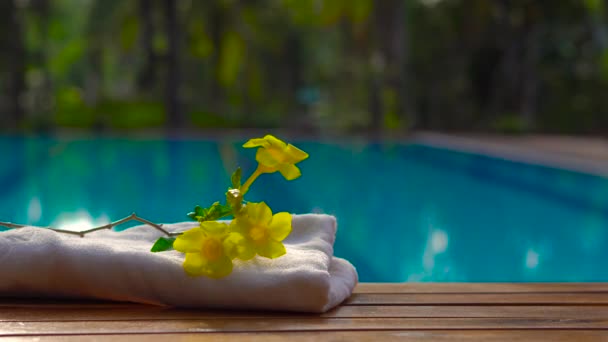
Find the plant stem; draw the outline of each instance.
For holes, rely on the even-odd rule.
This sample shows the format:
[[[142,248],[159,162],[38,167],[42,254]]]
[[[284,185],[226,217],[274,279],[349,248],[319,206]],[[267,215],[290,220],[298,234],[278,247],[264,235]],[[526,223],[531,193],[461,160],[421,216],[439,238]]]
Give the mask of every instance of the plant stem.
[[[76,235],[83,237],[87,234],[100,230],[109,229],[130,221],[137,221],[143,223],[152,227],[160,231],[166,235],[170,237],[177,236],[183,234],[180,232],[170,232],[164,229],[161,224],[157,224],[142,218],[138,216],[133,212],[132,214],[124,218],[102,226],[92,228],[87,230],[81,231],[75,231],[51,228],[52,227],[36,227],[40,228],[52,230],[58,233],[63,233],[67,234]],[[28,227],[27,225],[16,224],[7,222],[0,222],[0,226],[2,226],[13,229],[18,229]]]
[[[259,165],[258,167],[254,172],[241,187],[241,192],[243,196],[248,192],[249,188],[251,185],[262,173],[260,170]]]

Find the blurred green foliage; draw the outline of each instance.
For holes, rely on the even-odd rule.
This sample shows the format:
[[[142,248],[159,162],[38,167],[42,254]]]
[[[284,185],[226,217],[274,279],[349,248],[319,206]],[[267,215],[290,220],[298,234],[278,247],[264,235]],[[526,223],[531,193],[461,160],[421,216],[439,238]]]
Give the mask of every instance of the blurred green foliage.
[[[564,0],[555,2],[483,0],[221,0],[200,1],[182,0],[9,0],[0,4],[0,48],[7,52],[0,55],[0,130],[15,127],[71,127],[89,129],[121,129],[158,128],[177,121],[181,126],[206,128],[287,127],[308,130],[335,130],[346,131],[377,130],[404,132],[414,129],[465,130],[486,130],[507,133],[543,132],[566,133],[604,133],[608,131],[608,36],[608,9],[602,0]]]
[[[495,132],[506,134],[520,134],[527,133],[529,130],[528,124],[520,117],[517,115],[512,114],[510,115],[507,114],[497,118],[493,123],[492,127]]]

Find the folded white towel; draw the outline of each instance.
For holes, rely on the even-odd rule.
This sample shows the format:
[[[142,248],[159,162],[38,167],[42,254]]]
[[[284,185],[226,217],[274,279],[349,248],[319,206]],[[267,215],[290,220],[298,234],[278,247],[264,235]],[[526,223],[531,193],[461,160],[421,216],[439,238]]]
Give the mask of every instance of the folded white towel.
[[[288,253],[274,260],[257,257],[247,262],[235,260],[234,272],[222,279],[187,276],[182,267],[184,255],[175,251],[153,253],[149,251],[154,241],[163,234],[150,227],[138,226],[121,232],[99,231],[81,237],[58,233],[44,229],[28,227],[0,233],[0,296],[37,296],[104,299],[185,307],[280,310],[307,312],[324,312],[334,307],[350,296],[357,282],[357,271],[348,261],[332,256],[336,230],[336,220],[331,215],[293,215],[293,231],[284,242]],[[190,222],[163,226],[170,231],[182,231],[197,225]]]

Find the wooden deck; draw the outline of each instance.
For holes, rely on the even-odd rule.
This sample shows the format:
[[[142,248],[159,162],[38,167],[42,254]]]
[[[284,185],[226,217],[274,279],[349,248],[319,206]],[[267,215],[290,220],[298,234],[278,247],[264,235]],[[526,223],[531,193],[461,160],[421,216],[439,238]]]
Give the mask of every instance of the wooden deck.
[[[351,298],[334,310],[323,315],[199,310],[181,310],[126,303],[8,299],[0,299],[0,339],[32,341],[79,341],[83,340],[120,341],[198,340],[208,341],[240,339],[251,341],[272,341],[365,340],[370,341],[403,340],[453,341],[463,339],[477,341],[525,340],[588,341],[608,340],[608,283],[566,284],[360,284]]]
[[[510,136],[490,135],[450,135],[426,132],[416,134],[412,141],[433,146],[464,151],[532,164],[550,166],[608,177],[608,139],[581,137],[553,136],[541,135]]]

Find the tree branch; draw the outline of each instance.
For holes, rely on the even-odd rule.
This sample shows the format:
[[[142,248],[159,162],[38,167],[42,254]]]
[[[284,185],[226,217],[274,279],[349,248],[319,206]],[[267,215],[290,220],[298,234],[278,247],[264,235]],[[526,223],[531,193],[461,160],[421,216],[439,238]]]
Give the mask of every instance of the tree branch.
[[[52,228],[53,227],[36,227],[39,228],[52,230],[58,233],[63,233],[73,235],[77,235],[83,237],[87,234],[97,231],[107,229],[111,229],[117,226],[130,221],[137,221],[143,223],[152,227],[160,231],[164,234],[170,237],[177,236],[183,234],[180,232],[170,232],[164,229],[161,224],[157,224],[142,218],[138,216],[133,212],[132,214],[124,218],[110,223],[102,226],[92,228],[87,230],[81,231],[75,231]],[[13,229],[18,229],[31,226],[26,225],[16,224],[8,222],[0,222],[0,226],[2,226]]]

